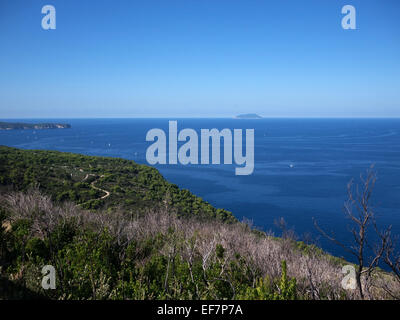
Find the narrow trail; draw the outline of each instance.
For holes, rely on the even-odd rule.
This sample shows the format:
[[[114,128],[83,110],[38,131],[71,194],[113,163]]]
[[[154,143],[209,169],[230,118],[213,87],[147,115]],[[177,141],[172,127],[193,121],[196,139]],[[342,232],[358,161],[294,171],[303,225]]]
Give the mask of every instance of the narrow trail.
[[[106,194],[99,198],[93,199],[91,199],[83,203],[76,205],[79,206],[80,206],[88,202],[88,201],[95,200],[101,200],[105,199],[111,195],[112,194],[108,191],[95,186],[95,183],[101,178],[105,176],[103,175],[102,174],[99,178],[91,182],[90,185],[93,189],[104,192]],[[94,174],[86,174],[86,175],[82,180],[82,182],[86,181],[89,177],[90,176],[97,176]]]
[[[108,197],[109,195],[110,197],[110,192],[106,190],[99,188],[94,185],[94,183],[98,181],[98,179],[94,181],[90,184],[92,188],[93,188],[97,190],[101,191],[105,193],[105,195],[97,199],[104,199]],[[103,176],[103,175],[99,177],[101,178],[105,176]]]

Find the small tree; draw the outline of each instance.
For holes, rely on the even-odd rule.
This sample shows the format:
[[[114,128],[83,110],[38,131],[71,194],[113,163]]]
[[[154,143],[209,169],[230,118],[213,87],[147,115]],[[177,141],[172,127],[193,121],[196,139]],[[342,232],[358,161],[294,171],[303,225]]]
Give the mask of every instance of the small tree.
[[[352,179],[347,186],[348,199],[344,204],[344,212],[346,216],[352,223],[351,231],[353,238],[352,244],[347,245],[340,241],[332,234],[328,234],[315,223],[316,227],[321,233],[325,237],[341,247],[347,252],[354,256],[358,264],[356,271],[356,280],[357,288],[360,298],[364,300],[365,294],[362,284],[362,278],[363,274],[367,283],[370,278],[371,274],[378,263],[384,252],[386,247],[386,240],[383,238],[381,243],[375,246],[372,256],[366,258],[366,250],[372,247],[367,238],[367,232],[371,225],[376,226],[375,222],[373,209],[371,203],[371,199],[372,191],[376,181],[376,175],[372,166],[367,171],[366,176],[360,175],[361,184],[356,185]]]
[[[386,244],[385,247],[382,258],[383,262],[388,266],[393,273],[393,280],[400,285],[400,252],[395,243],[399,242],[399,238],[392,235],[391,226],[390,226],[381,233],[375,225],[375,229],[380,238],[382,242]],[[398,285],[393,287],[385,283],[387,282],[385,280],[383,288],[391,297],[395,299],[400,300],[400,293],[398,289]]]

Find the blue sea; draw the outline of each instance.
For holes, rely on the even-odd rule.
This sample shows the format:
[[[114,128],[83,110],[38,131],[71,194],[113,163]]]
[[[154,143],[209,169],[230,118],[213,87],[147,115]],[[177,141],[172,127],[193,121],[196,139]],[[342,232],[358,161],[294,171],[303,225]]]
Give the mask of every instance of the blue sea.
[[[338,239],[348,244],[352,237],[349,231],[350,221],[344,217],[343,206],[346,196],[346,185],[352,178],[356,179],[374,164],[378,179],[373,194],[373,203],[379,227],[393,225],[393,232],[400,235],[400,119],[262,119],[258,120],[232,119],[46,119],[24,120],[22,122],[63,122],[72,124],[72,129],[56,130],[22,130],[0,131],[0,144],[25,149],[41,149],[65,151],[90,155],[119,157],[146,164],[145,151],[151,143],[145,141],[146,133],[153,128],[160,128],[168,132],[168,120],[178,120],[178,130],[186,128],[201,129],[222,128],[255,129],[255,167],[252,175],[236,176],[234,171],[235,165],[210,165],[206,166],[160,165],[156,166],[167,180],[189,190],[215,206],[229,210],[239,219],[248,218],[256,226],[266,231],[271,230],[280,235],[273,221],[282,217],[299,236],[311,235],[318,245],[329,252],[353,261],[351,256],[321,236],[314,226],[313,218],[328,232],[333,231]]]

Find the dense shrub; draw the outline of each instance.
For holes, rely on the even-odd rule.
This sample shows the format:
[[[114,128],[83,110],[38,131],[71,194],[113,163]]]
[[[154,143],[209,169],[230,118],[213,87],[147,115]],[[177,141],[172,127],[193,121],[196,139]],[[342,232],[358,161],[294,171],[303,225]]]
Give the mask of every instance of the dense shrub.
[[[180,218],[174,213],[164,211],[150,211],[141,215],[130,215],[122,210],[102,212],[88,212],[72,204],[57,205],[48,197],[36,190],[25,193],[14,193],[3,195],[0,201],[2,224],[9,224],[7,228],[2,227],[2,279],[12,282],[12,292],[2,292],[3,297],[29,297],[33,295],[56,299],[272,299],[342,299],[357,298],[357,293],[341,289],[341,265],[314,246],[306,247],[290,240],[271,237],[251,230],[248,225],[242,223],[228,224],[220,222],[199,220],[194,218]],[[41,285],[41,268],[48,264],[54,265],[57,273],[57,290],[42,290]]]

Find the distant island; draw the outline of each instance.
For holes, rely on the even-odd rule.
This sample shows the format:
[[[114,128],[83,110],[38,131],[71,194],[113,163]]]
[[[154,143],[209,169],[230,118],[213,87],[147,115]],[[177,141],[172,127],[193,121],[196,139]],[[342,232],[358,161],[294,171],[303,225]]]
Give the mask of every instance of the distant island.
[[[248,113],[250,114],[245,114],[237,115],[236,118],[241,119],[261,119],[263,118],[259,115],[254,113]]]
[[[71,128],[71,124],[50,123],[40,123],[34,124],[36,123],[30,123],[4,122],[0,122],[0,130],[15,130],[34,129],[38,130],[45,129],[62,129]]]

